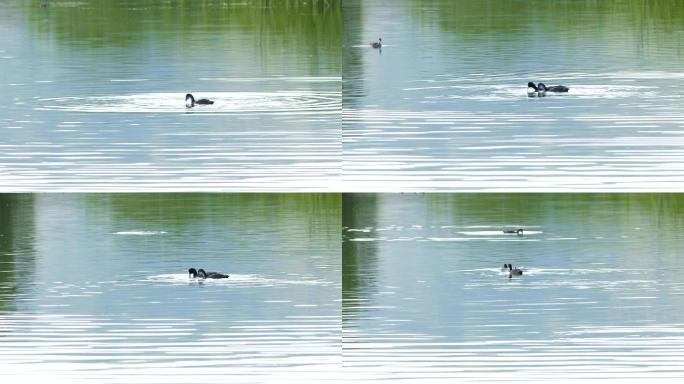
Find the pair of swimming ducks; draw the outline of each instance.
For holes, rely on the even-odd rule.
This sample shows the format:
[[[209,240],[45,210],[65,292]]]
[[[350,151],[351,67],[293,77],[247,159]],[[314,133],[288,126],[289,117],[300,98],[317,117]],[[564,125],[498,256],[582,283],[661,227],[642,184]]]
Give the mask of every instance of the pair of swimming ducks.
[[[504,264],[503,268],[502,269],[503,272],[508,272],[508,276],[509,280],[513,276],[519,276],[523,275],[523,270],[522,270],[518,268],[513,268],[511,264]]]
[[[218,279],[227,278],[230,276],[229,275],[216,272],[207,272],[202,269],[197,270],[194,268],[189,268],[188,273],[190,278],[196,278],[198,277],[202,279],[210,278],[211,279]]]
[[[528,82],[527,91],[528,97],[541,97],[545,96],[547,92],[556,93],[566,93],[570,90],[567,86],[559,85],[548,87],[543,83],[539,82],[536,86],[534,82]]]

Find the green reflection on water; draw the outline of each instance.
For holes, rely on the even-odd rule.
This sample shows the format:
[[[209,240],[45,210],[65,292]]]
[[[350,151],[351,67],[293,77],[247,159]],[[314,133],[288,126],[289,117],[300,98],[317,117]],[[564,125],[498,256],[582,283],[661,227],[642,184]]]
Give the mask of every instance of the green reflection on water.
[[[363,8],[361,7],[360,0],[348,0],[343,3],[343,20],[344,25],[343,34],[343,40],[345,45],[342,50],[343,60],[345,64],[343,68],[343,80],[342,87],[344,102],[345,105],[350,106],[357,98],[365,95],[364,82],[350,81],[350,80],[363,78],[363,50],[355,49],[349,46],[362,41],[362,30],[361,26],[363,17]]]
[[[557,193],[523,193],[489,194],[476,193],[460,194],[431,193],[427,194],[408,194],[404,195],[388,194],[369,195],[365,194],[353,194],[345,195],[345,203],[343,225],[354,228],[377,225],[378,218],[369,214],[379,210],[382,206],[400,209],[402,203],[421,206],[420,212],[424,217],[405,217],[408,223],[411,219],[432,221],[443,220],[464,224],[475,221],[489,221],[494,220],[527,222],[552,216],[562,221],[575,222],[586,219],[590,220],[610,214],[625,218],[633,218],[629,221],[651,220],[664,230],[676,232],[680,229],[684,229],[684,195],[668,193],[612,193],[608,194],[582,193],[567,194]],[[598,211],[596,207],[603,207],[604,211]],[[621,221],[626,226],[632,225]],[[359,216],[358,212],[366,213]]]
[[[521,57],[536,57],[538,62],[530,65],[536,67],[555,58],[571,63],[579,57],[594,59],[619,66],[632,65],[640,63],[652,70],[665,65],[675,65],[674,59],[682,56],[684,52],[680,37],[684,23],[684,8],[681,2],[668,0],[644,1],[638,0],[616,1],[553,1],[535,0],[531,1],[499,0],[472,1],[464,0],[427,2],[418,0],[410,0],[411,15],[422,27],[436,25],[440,31],[460,40],[459,45],[467,46],[485,44],[481,49],[490,50],[493,59],[505,60],[511,44],[524,43],[517,48]],[[469,54],[463,51],[464,59],[468,59]]]
[[[344,301],[348,302],[368,297],[375,284],[374,276],[372,272],[376,267],[377,259],[377,242],[350,242],[343,239],[342,250],[342,292],[343,308],[345,308]],[[377,223],[377,212],[379,200],[379,195],[371,194],[344,194],[343,199],[342,228],[359,228],[355,225],[375,227]]]
[[[341,68],[339,51],[342,29],[340,0],[283,1],[263,0],[215,1],[161,1],[127,0],[121,1],[93,0],[73,2],[33,0],[28,2],[20,2],[19,9],[25,13],[30,29],[38,38],[53,41],[61,46],[79,50],[90,49],[134,48],[151,46],[155,47],[151,55],[169,51],[189,57],[200,48],[206,46],[216,47],[215,55],[245,54],[247,47],[251,47],[253,64],[260,56],[274,60],[284,55],[297,56],[300,64],[310,64],[314,69],[318,63],[329,70],[340,72]]]
[[[197,221],[203,221],[210,217],[222,221],[238,219],[267,222],[274,226],[286,224],[287,214],[294,213],[304,215],[310,220],[309,225],[314,226],[323,218],[330,216],[339,216],[340,206],[340,194],[332,194],[280,193],[276,194],[262,193],[236,193],[224,194],[190,193],[121,193],[117,194],[82,194],[87,210],[96,216],[103,212],[109,212],[113,219],[132,219],[144,223],[161,222],[181,226],[191,224]]]
[[[170,2],[130,0],[121,1],[93,0],[78,2],[76,6],[63,6],[66,2],[56,1],[46,8],[40,5],[52,3],[39,0],[25,2],[25,8],[35,32],[52,34],[60,43],[90,42],[94,46],[118,45],[123,46],[142,44],[147,42],[139,36],[157,36],[163,38],[174,38],[178,35],[154,35],[159,32],[172,31],[181,33],[201,29],[208,29],[218,37],[221,32],[237,28],[254,34],[256,41],[261,34],[277,36],[277,41],[272,43],[295,46],[326,47],[332,48],[339,46],[341,33],[341,12],[339,0],[283,1],[247,0],[215,2],[179,1]]]
[[[243,235],[249,233],[251,237],[237,237],[235,245],[249,249],[255,246],[251,242],[256,238],[268,237],[271,241],[302,237],[302,233],[318,237],[317,242],[329,244],[331,250],[339,248],[339,235],[336,228],[339,222],[341,206],[339,194],[312,194],[298,193],[294,194],[242,193],[220,194],[186,193],[137,194],[87,194],[83,195],[87,215],[91,216],[93,222],[101,222],[101,216],[109,216],[114,224],[128,226],[137,225],[142,228],[163,228],[169,232],[181,232],[197,224],[212,223],[213,227],[244,231]],[[335,252],[327,252],[327,256],[335,256]]]
[[[446,31],[450,31],[473,35],[497,35],[524,34],[541,29],[550,34],[575,30],[581,32],[598,27],[606,31],[620,30],[629,34],[647,35],[652,32],[669,32],[680,30],[684,20],[684,9],[680,1],[660,0],[645,2],[641,0],[609,1],[586,0],[582,1],[508,0],[485,0],[481,1],[453,0],[431,1],[411,0],[410,4],[417,19],[429,24],[437,14],[439,27]]]
[[[14,310],[15,304],[14,299],[17,293],[19,282],[23,279],[27,279],[33,270],[34,258],[33,230],[34,226],[34,195],[26,194],[0,194],[0,311]]]

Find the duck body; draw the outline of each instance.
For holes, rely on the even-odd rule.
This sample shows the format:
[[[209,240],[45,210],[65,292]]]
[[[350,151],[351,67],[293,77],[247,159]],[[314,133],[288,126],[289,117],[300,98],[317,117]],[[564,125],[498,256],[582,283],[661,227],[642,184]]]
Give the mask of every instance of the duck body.
[[[378,49],[382,47],[382,40],[380,37],[377,42],[372,42],[370,47]]]
[[[565,86],[561,85],[559,85],[548,87],[544,85],[546,84],[540,83],[539,82],[538,87],[539,91],[545,92],[564,93],[568,92],[569,88]]]
[[[206,272],[202,269],[198,269],[198,277],[205,279],[205,278],[216,279],[229,278],[229,275],[216,272]]]
[[[188,273],[190,278],[199,278],[204,279],[208,278],[215,279],[227,278],[230,276],[229,275],[216,272],[206,272],[205,270],[201,269],[197,270],[194,268],[189,268]]]
[[[505,234],[516,234],[519,236],[523,236],[523,232],[524,232],[522,228],[518,228],[520,229],[504,229],[501,231]]]
[[[210,105],[214,103],[214,101],[207,99],[203,99],[195,100],[194,96],[193,95],[188,93],[185,98],[186,106],[187,108],[191,108],[195,106],[196,104],[199,105]]]
[[[512,278],[512,276],[519,276],[523,275],[523,271],[521,269],[517,268],[513,268],[511,264],[508,264],[509,272],[508,279]]]

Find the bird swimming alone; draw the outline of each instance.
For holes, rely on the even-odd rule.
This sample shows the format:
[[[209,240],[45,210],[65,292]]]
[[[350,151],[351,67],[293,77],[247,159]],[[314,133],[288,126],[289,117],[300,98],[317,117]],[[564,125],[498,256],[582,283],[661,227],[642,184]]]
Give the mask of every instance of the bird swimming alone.
[[[372,42],[371,45],[372,48],[376,48],[378,49],[382,47],[382,40],[380,37],[377,42]]]
[[[195,99],[192,94],[187,93],[185,97],[185,101],[186,105],[187,108],[191,108],[195,106],[195,104],[202,105],[210,105],[214,103],[214,101],[207,99],[203,99],[195,100]]]
[[[516,234],[519,236],[523,236],[523,229],[521,228],[517,229],[504,229],[501,231],[505,234]]]
[[[207,272],[202,269],[196,270],[195,268],[191,268],[188,270],[189,276],[190,278],[194,278],[198,277],[202,279],[208,278],[215,279],[227,278],[230,276],[229,275],[216,272]]]
[[[541,97],[545,96],[546,92],[561,93],[566,93],[570,90],[567,86],[559,85],[548,87],[543,83],[536,85],[532,82],[528,82],[527,89],[527,93],[529,97],[533,97],[537,96]]]

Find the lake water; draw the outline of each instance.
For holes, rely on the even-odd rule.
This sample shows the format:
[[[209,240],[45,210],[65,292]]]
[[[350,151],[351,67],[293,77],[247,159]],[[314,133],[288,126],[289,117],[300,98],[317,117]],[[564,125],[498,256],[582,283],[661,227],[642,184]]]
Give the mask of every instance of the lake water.
[[[15,380],[14,376],[53,382],[90,382],[113,383],[224,381],[229,374],[231,383],[254,383],[287,381],[320,382],[338,371],[341,363],[340,284],[340,195],[202,194],[165,194],[65,194],[0,195],[0,376],[4,382]],[[188,267],[229,273],[229,279],[200,281],[188,278]]]
[[[398,0],[391,3],[369,0],[350,0],[343,3],[344,34],[343,41],[343,101],[344,191],[521,190],[568,191],[585,190],[680,190],[684,182],[684,72],[681,64],[684,57],[684,9],[678,2],[655,1],[646,6],[639,0],[613,2],[557,1]],[[570,86],[569,94],[536,98],[526,97],[527,81]],[[370,47],[369,42],[383,38],[382,51]]]
[[[139,0],[29,1],[10,0],[0,3],[0,86],[5,97],[0,112],[0,181],[4,191],[219,191],[329,190],[339,182],[341,162],[340,120],[341,116],[341,14],[339,1],[275,2],[264,0],[208,2],[166,2]],[[199,98],[209,97],[215,104],[186,109],[184,98],[189,91]]]
[[[684,240],[684,195],[630,194],[406,194],[344,195],[343,218],[343,363],[346,374],[355,379],[461,382],[578,382],[589,379],[605,382],[680,382],[684,376],[684,287],[681,245]],[[511,278],[500,269],[505,262],[524,269],[523,275]],[[503,233],[502,228],[524,228],[523,236]]]

